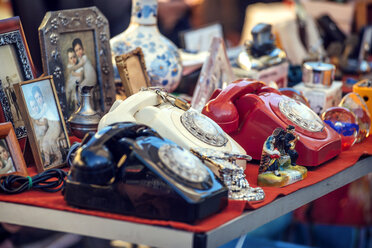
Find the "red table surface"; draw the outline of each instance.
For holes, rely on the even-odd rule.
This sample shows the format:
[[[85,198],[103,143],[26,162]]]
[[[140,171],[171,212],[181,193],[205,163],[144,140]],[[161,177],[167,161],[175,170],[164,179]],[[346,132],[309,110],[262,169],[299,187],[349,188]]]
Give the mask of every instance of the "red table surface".
[[[169,226],[178,229],[196,232],[206,232],[218,227],[226,222],[235,218],[242,214],[245,209],[256,209],[265,205],[271,202],[278,197],[287,195],[299,189],[303,188],[321,181],[355,164],[361,156],[365,154],[372,155],[372,138],[369,138],[363,142],[354,146],[349,150],[342,152],[339,156],[324,164],[309,170],[308,175],[304,180],[282,188],[277,188],[263,187],[266,194],[265,200],[255,204],[243,201],[229,200],[228,206],[220,212],[208,218],[202,220],[193,225],[173,221],[153,220],[98,211],[88,210],[75,208],[67,205],[63,198],[61,192],[53,193],[47,193],[34,190],[15,195],[10,195],[0,194],[0,201],[16,203],[73,212],[114,219],[146,224],[164,226]],[[258,169],[258,165],[254,164],[248,164],[246,171],[247,178],[251,186],[256,186]],[[36,173],[35,167],[30,167],[29,171],[31,175]]]

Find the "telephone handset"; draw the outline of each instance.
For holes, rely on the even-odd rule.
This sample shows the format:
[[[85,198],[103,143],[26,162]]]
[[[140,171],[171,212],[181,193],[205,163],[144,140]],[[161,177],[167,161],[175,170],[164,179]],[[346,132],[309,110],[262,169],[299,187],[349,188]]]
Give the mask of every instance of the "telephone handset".
[[[128,122],[114,124],[103,128],[78,148],[65,186],[64,197],[68,204],[75,206],[149,218],[166,219],[192,223],[199,219],[204,218],[218,211],[227,204],[228,191],[214,175],[212,171],[203,164],[196,156],[167,139],[164,139],[152,129],[146,126]]]
[[[316,166],[338,155],[341,151],[341,142],[340,137],[335,131],[330,128],[309,108],[304,104],[300,102],[282,95],[278,90],[267,86],[261,82],[244,79],[240,79],[231,84],[226,88],[218,93],[214,94],[214,98],[209,101],[203,109],[202,113],[209,117],[221,126],[223,130],[229,134],[234,140],[238,142],[253,159],[260,159],[263,145],[266,139],[272,132],[275,128],[280,127],[284,129],[289,125],[295,126],[295,131],[300,138],[296,145],[296,149],[299,153],[298,164],[308,166]]]
[[[127,121],[135,122],[147,125],[154,129],[163,137],[170,139],[180,146],[188,149],[196,147],[200,147],[240,154],[245,154],[244,149],[228,135],[212,120],[194,109],[177,104],[177,99],[175,99],[163,91],[149,88],[141,91],[129,97],[123,101],[116,101],[110,110],[101,120],[98,127],[98,130],[113,123]],[[237,163],[245,169],[245,162],[241,160]]]

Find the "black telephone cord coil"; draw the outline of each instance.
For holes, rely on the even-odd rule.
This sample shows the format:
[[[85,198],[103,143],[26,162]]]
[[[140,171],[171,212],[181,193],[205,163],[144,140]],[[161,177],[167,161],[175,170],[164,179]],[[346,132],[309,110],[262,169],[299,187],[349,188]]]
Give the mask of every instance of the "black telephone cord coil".
[[[67,174],[66,172],[60,169],[50,169],[43,172],[32,177],[28,176],[27,177],[16,175],[7,175],[0,177],[0,193],[14,194],[23,192],[32,189],[38,189],[47,192],[56,192],[63,189],[65,182],[65,178]]]

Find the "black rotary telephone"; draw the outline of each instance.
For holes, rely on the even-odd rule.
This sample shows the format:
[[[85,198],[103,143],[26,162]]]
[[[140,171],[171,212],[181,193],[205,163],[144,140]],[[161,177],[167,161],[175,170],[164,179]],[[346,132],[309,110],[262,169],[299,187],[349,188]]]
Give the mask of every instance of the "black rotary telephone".
[[[195,156],[169,140],[160,137],[158,133],[147,126],[127,122],[118,123],[105,127],[93,136],[85,138],[75,154],[65,187],[64,196],[68,204],[79,207],[94,209],[137,216],[141,217],[179,221],[191,223],[215,213],[224,207],[227,202],[228,191],[207,167]]]

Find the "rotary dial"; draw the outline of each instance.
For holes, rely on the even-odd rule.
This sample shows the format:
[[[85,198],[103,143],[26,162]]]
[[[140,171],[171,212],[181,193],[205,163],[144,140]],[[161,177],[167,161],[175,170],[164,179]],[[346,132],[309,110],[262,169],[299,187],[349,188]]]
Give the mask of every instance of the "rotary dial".
[[[204,164],[194,155],[190,152],[181,148],[181,147],[174,145],[169,145],[167,144],[160,147],[158,154],[160,159],[166,167],[168,169],[175,174],[184,180],[194,183],[199,183],[203,182],[207,180],[209,176],[209,174]]]
[[[218,147],[224,146],[228,140],[222,132],[212,120],[194,110],[189,110],[184,112],[181,116],[181,122],[186,129],[194,136],[200,140],[210,145]]]
[[[313,132],[317,132],[322,131],[324,127],[324,123],[316,113],[304,104],[300,102],[290,98],[283,96],[283,99],[279,103],[279,108],[282,113],[289,119],[298,126],[308,131]]]

